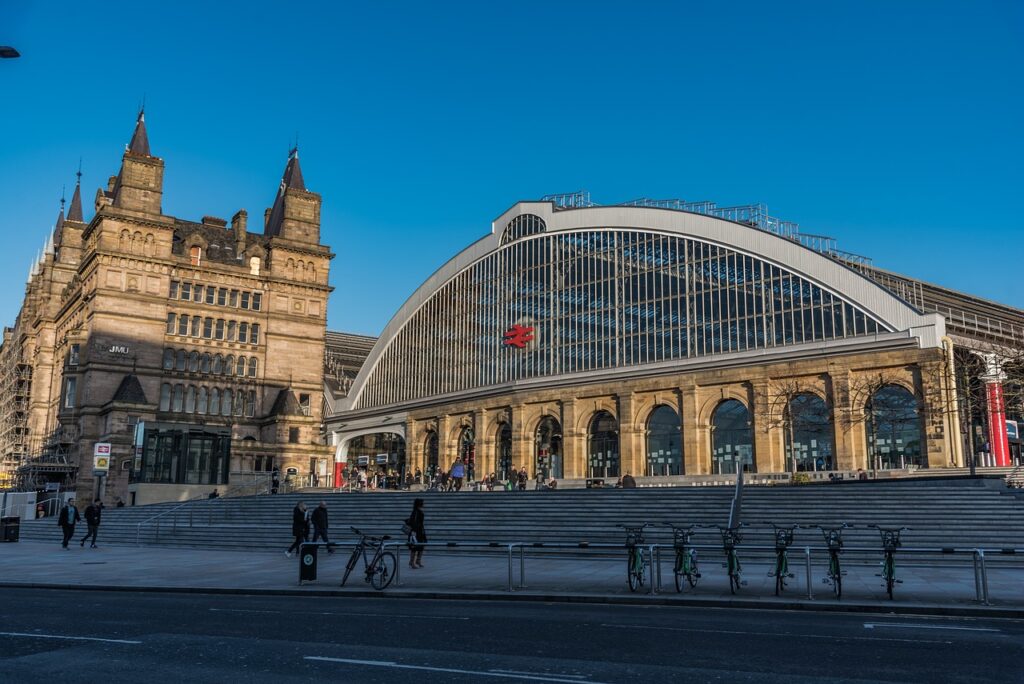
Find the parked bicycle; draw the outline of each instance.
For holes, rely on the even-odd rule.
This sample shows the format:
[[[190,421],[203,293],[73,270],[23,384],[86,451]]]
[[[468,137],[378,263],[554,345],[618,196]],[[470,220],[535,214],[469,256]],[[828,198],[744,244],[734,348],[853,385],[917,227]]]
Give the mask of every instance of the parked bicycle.
[[[895,577],[894,552],[901,545],[900,536],[902,531],[907,531],[912,528],[904,527],[891,529],[879,527],[878,525],[869,525],[868,527],[876,529],[880,532],[884,554],[881,573],[875,575],[882,577],[888,596],[892,601],[894,584],[903,582]]]
[[[646,562],[644,558],[642,546],[644,542],[643,531],[650,523],[644,523],[639,526],[616,525],[626,530],[627,566],[627,580],[630,590],[635,592],[645,581]]]
[[[843,522],[838,528],[828,528],[821,526],[817,526],[823,534],[829,553],[829,564],[827,577],[822,579],[823,583],[831,583],[837,600],[842,598],[842,576],[846,573],[841,570],[839,555],[842,551],[843,542],[842,537],[842,530],[853,526]]]
[[[787,527],[777,525],[767,520],[764,524],[771,525],[773,529],[773,534],[775,541],[776,562],[773,570],[768,575],[776,577],[775,590],[776,596],[780,595],[786,586],[786,580],[793,577],[788,568],[788,548],[792,545],[794,537],[794,531],[801,526],[795,525]]]
[[[717,526],[722,536],[723,546],[726,556],[726,566],[730,584],[730,590],[733,595],[744,582],[741,581],[741,566],[736,551],[736,547],[742,540],[742,535],[739,530],[745,525],[742,523],[732,528]]]
[[[675,560],[674,567],[675,585],[677,593],[683,591],[684,581],[689,584],[691,588],[695,587],[701,576],[698,569],[698,555],[697,550],[691,547],[691,540],[695,528],[703,527],[700,525],[681,526],[666,522],[662,524],[669,527],[673,530],[673,541],[675,549]]]
[[[367,535],[356,528],[350,527],[351,531],[361,538],[356,545],[348,562],[341,583],[341,587],[345,585],[351,573],[355,568],[361,556],[364,564],[364,581],[370,584],[377,590],[383,590],[390,584],[394,577],[397,562],[394,554],[384,550],[384,543],[392,538],[388,535],[377,537]],[[368,559],[368,551],[372,551],[372,559]]]

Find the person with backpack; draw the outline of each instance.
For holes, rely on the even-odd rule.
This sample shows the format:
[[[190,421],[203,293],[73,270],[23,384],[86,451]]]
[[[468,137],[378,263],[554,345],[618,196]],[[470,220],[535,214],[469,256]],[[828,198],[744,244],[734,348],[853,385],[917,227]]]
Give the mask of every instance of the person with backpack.
[[[80,545],[84,548],[85,542],[91,538],[91,544],[90,548],[97,548],[96,542],[97,538],[98,528],[100,524],[102,511],[103,508],[101,499],[96,498],[93,503],[85,509],[85,518],[88,530]]]
[[[414,503],[412,511],[405,523],[409,530],[408,535],[408,543],[410,551],[409,567],[412,569],[423,568],[422,557],[424,549],[423,543],[428,542],[424,524],[425,517],[423,511],[424,502],[423,498],[416,498]]]
[[[306,518],[306,506],[304,502],[299,501],[293,510],[293,516],[292,533],[294,537],[294,541],[285,553],[286,557],[290,558],[293,550],[298,554],[301,549],[301,545],[305,542],[309,532],[309,524]]]
[[[81,516],[75,504],[75,499],[69,499],[67,503],[61,510],[58,516],[58,526],[62,529],[63,535],[62,547],[67,551],[69,540],[73,537],[76,523],[81,521]]]
[[[327,545],[327,553],[335,553],[329,540],[327,532],[328,528],[328,515],[327,506],[325,501],[321,501],[318,507],[314,509],[310,517],[313,527],[313,535],[312,542],[316,543],[321,537]]]

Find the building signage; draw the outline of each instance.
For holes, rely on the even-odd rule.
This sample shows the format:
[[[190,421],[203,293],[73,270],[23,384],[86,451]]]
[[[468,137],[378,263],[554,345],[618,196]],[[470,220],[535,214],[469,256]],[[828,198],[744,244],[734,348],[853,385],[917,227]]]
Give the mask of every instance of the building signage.
[[[93,472],[94,476],[104,476],[109,472],[111,453],[111,443],[96,443],[94,447],[94,463]]]
[[[515,324],[503,334],[503,344],[506,346],[514,346],[518,348],[525,348],[528,342],[534,340],[534,327],[524,326],[519,324]]]
[[[128,355],[130,351],[129,346],[125,345],[111,345],[107,351],[109,353],[123,355]]]

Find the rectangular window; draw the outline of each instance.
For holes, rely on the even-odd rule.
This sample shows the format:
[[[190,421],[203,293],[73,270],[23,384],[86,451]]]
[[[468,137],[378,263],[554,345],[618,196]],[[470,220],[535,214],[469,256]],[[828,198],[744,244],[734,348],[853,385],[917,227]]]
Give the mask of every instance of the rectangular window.
[[[68,365],[71,366],[79,366],[80,350],[80,344],[71,344],[70,347]]]
[[[232,320],[233,321],[228,321],[227,328],[227,341],[235,341],[236,338],[237,322]]]
[[[76,403],[77,377],[67,377],[65,385],[65,395],[63,404],[65,408],[75,408]]]
[[[261,293],[255,292],[252,295],[252,310],[259,311],[261,308],[261,297],[262,299]]]
[[[175,330],[176,324],[176,314],[172,312],[167,314],[167,319],[166,334],[173,334]]]
[[[207,285],[206,290],[205,302],[208,304],[213,305],[215,301],[216,292],[216,288]]]
[[[180,284],[179,281],[174,280],[170,281],[169,299],[178,299],[179,287]]]
[[[225,321],[222,319],[217,319],[216,326],[215,339],[220,340],[224,340],[225,325]]]
[[[253,323],[250,330],[250,344],[259,344],[259,324]]]
[[[201,323],[202,319],[198,316],[192,316],[192,324],[191,335],[194,337],[199,337],[201,333]]]
[[[241,292],[240,305],[242,309],[248,309],[250,301],[250,292]]]
[[[203,287],[198,284],[194,286],[192,301],[199,303],[203,301],[202,293]]]
[[[192,293],[192,287],[191,283],[186,282],[181,284],[181,299],[186,301],[191,299]]]
[[[301,414],[306,416],[310,415],[310,394],[299,394],[299,406]]]
[[[188,335],[189,316],[185,315],[179,316],[177,335]]]
[[[227,293],[227,288],[219,288],[218,293],[217,304],[222,306],[226,305]]]
[[[240,322],[238,329],[238,340],[241,342],[246,342],[248,339],[249,330],[248,329],[249,324],[246,322]]]
[[[205,317],[203,325],[203,332],[202,334],[203,338],[209,339],[212,337],[213,325],[213,319],[210,317]]]
[[[231,290],[229,298],[229,306],[234,307],[238,307],[238,300],[239,290]]]
[[[169,411],[171,399],[171,387],[168,383],[161,386],[159,409],[161,411]]]
[[[299,437],[300,431],[298,427],[289,428],[289,435],[288,439],[289,443],[299,443]]]

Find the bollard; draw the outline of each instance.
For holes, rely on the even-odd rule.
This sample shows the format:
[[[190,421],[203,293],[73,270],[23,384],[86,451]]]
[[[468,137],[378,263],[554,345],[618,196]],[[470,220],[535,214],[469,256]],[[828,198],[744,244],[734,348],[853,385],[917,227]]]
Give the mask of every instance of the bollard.
[[[974,549],[973,554],[974,577],[976,593],[976,602],[983,603],[982,589],[981,586],[979,560],[979,549]]]
[[[654,577],[655,570],[654,565],[654,558],[655,554],[654,549],[654,545],[650,545],[648,551],[649,549],[649,559],[651,570],[651,578],[650,585],[649,594],[652,595],[656,594],[656,591]]]
[[[508,591],[513,593],[513,545],[509,543],[508,547]]]
[[[520,552],[520,576],[519,589],[526,588],[525,565],[525,547],[522,545],[519,546]]]
[[[394,579],[395,586],[401,586],[401,578],[400,580],[402,561],[402,544],[395,544],[396,554],[396,565]]]
[[[812,578],[811,557],[811,551],[808,545],[805,549],[806,573],[807,597],[809,600],[813,600]]]
[[[987,571],[985,561],[984,550],[979,549],[979,557],[980,561],[983,596],[983,605],[990,605],[990,600],[987,576]]]
[[[655,573],[656,581],[656,588],[658,592],[662,592],[662,578],[661,555],[661,548],[657,546],[656,551],[656,568]]]

